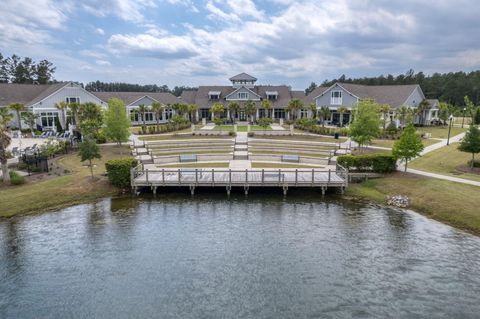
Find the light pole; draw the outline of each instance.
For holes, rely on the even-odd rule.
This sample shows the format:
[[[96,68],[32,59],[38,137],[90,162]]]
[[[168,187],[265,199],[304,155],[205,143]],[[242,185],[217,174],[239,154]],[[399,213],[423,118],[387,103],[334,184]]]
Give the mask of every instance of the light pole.
[[[449,143],[451,130],[452,125],[453,115],[450,115],[449,120],[449,128],[448,132],[447,145],[448,147]]]
[[[467,108],[463,108],[463,113],[462,126],[460,127],[464,128],[465,115],[466,109]]]

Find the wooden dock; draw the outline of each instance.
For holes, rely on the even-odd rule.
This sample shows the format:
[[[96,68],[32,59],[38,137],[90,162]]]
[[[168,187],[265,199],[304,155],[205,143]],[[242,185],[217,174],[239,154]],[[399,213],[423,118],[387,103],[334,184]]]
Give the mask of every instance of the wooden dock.
[[[243,170],[227,169],[175,168],[154,169],[144,169],[142,163],[136,167],[131,169],[131,186],[136,194],[143,187],[150,187],[155,195],[158,187],[188,187],[193,195],[196,187],[225,187],[228,195],[233,187],[242,187],[245,191],[247,195],[250,187],[281,187],[285,195],[290,187],[315,187],[320,189],[324,195],[328,188],[338,188],[343,192],[348,185],[348,170],[338,165],[335,170],[317,169],[247,169]]]

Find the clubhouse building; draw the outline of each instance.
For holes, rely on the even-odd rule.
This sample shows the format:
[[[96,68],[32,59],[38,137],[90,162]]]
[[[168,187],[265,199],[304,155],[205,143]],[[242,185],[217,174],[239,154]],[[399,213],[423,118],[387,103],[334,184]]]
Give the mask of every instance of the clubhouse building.
[[[196,91],[184,91],[179,98],[170,93],[146,92],[89,92],[76,83],[66,82],[47,85],[13,84],[0,83],[0,107],[5,107],[12,103],[23,103],[27,110],[38,114],[37,128],[41,130],[56,130],[59,117],[64,116],[71,120],[71,115],[58,110],[55,105],[62,101],[69,103],[95,103],[105,107],[111,97],[119,98],[124,102],[134,125],[139,125],[143,123],[152,124],[158,122],[154,112],[146,112],[143,119],[141,114],[137,111],[140,105],[149,106],[155,101],[165,105],[165,111],[158,117],[160,122],[166,122],[175,114],[174,105],[178,103],[195,104],[197,108],[195,120],[211,120],[213,116],[210,110],[213,105],[219,103],[223,104],[225,111],[222,116],[228,119],[233,118],[238,121],[248,121],[245,105],[248,101],[255,104],[255,111],[252,117],[254,121],[267,115],[278,121],[292,119],[293,115],[287,110],[290,100],[297,99],[303,103],[303,107],[297,111],[295,118],[312,117],[312,103],[318,109],[328,106],[331,114],[327,122],[333,125],[347,124],[352,120],[351,111],[360,100],[370,99],[380,104],[388,104],[390,108],[388,120],[397,124],[396,111],[402,105],[416,110],[425,99],[424,95],[419,85],[401,85],[371,86],[342,83],[336,83],[329,87],[318,87],[307,95],[304,91],[292,90],[288,85],[256,85],[257,79],[245,73],[241,73],[230,78],[231,85],[215,86],[200,86]],[[423,108],[422,113],[416,115],[414,122],[428,124],[438,118],[438,100],[429,100],[429,107]],[[232,102],[238,103],[239,110],[231,114],[227,106]],[[264,99],[270,101],[272,106],[271,111],[267,111],[263,106]],[[17,122],[15,118],[12,127]]]

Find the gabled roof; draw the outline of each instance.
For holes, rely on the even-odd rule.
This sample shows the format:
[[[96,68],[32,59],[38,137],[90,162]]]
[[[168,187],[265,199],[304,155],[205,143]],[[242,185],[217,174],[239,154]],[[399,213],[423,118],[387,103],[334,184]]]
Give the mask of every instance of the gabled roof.
[[[437,99],[427,99],[428,103],[429,101],[430,107],[434,109],[439,108],[439,100]]]
[[[231,81],[255,81],[258,79],[248,74],[244,73],[241,73],[234,76],[229,79]]]
[[[111,98],[117,98],[123,101],[125,105],[129,105],[138,100],[144,97],[150,98],[163,104],[174,104],[180,102],[179,99],[172,94],[168,92],[90,92],[101,100],[107,102]]]
[[[323,95],[329,91],[337,87],[341,87],[359,99],[365,99],[369,98],[380,104],[388,104],[392,107],[398,107],[404,104],[406,101],[413,93],[416,89],[420,89],[419,85],[382,85],[372,86],[338,82],[322,91],[323,87],[315,89],[309,96],[313,96],[316,98]],[[313,95],[316,90],[322,93]]]
[[[253,94],[257,96],[259,100],[260,99],[263,98],[258,94],[250,89],[244,86],[240,86],[242,87],[236,89],[225,97],[226,100],[228,100],[230,95],[232,95],[241,90],[244,89]]]
[[[34,104],[55,92],[69,83],[62,82],[60,83],[44,85],[26,84],[22,84],[0,83],[0,105],[4,106],[15,102],[22,103],[28,106]]]

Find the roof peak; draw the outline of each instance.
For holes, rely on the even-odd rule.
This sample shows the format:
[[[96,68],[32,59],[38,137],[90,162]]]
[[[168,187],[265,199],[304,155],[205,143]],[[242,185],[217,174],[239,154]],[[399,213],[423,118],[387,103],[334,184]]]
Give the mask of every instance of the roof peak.
[[[255,81],[258,79],[244,72],[243,72],[234,76],[229,79],[231,81],[239,81],[243,80],[248,81]]]

